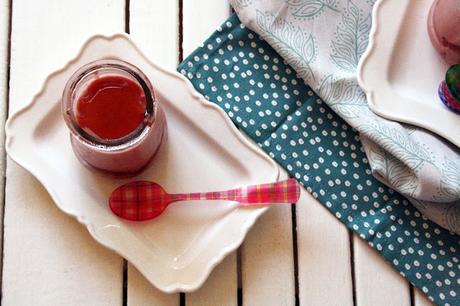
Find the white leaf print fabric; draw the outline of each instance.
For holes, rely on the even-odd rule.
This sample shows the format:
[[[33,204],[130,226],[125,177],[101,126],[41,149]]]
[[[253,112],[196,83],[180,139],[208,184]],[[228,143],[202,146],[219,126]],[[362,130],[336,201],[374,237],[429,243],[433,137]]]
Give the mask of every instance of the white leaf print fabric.
[[[276,50],[337,114],[341,116],[360,133],[374,176],[407,197],[411,202],[429,218],[453,232],[460,233],[460,150],[439,137],[419,128],[387,120],[370,111],[365,97],[356,80],[356,70],[358,63],[368,44],[369,33],[371,26],[371,13],[375,0],[229,0],[243,23],[260,35]]]

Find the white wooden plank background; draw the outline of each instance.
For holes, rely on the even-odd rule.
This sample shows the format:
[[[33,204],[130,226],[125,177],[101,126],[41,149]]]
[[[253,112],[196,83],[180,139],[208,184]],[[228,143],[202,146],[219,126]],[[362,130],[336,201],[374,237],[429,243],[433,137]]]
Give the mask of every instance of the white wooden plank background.
[[[230,15],[230,6],[226,0],[183,0],[182,17],[182,36],[183,37],[182,50],[184,58],[190,53],[216,28]],[[237,279],[237,260],[236,253],[234,253],[219,265],[212,274],[203,287],[194,293],[186,294],[185,299],[186,305],[203,306],[221,305],[224,306],[237,305],[237,290],[238,286]]]
[[[356,288],[356,301],[358,305],[376,305],[384,301],[387,305],[411,306],[410,289],[409,284],[379,256],[377,252],[373,250],[364,240],[355,235],[353,235]]]
[[[353,289],[349,237],[346,227],[336,219],[308,193],[303,190],[300,200],[296,207],[297,211],[297,238],[299,277],[299,297],[301,305],[321,305],[326,299],[328,305],[353,305]]]
[[[8,159],[7,166],[6,202],[5,210],[2,297],[4,305],[120,305],[122,301],[122,259],[117,255],[97,244],[77,221],[59,211],[40,184],[25,170]],[[34,2],[19,0],[13,3],[12,20],[9,107],[10,114],[30,101],[33,95],[39,91],[47,74],[63,66],[67,60],[75,55],[86,38],[96,32],[104,33],[124,30],[124,1],[58,1]]]
[[[248,235],[242,247],[241,270],[243,301],[243,305],[295,305],[295,286],[294,263],[291,206],[274,206],[263,215],[260,218]],[[287,174],[282,170],[280,179],[287,179]]]
[[[417,289],[414,289],[414,291],[413,304],[417,306],[433,306],[434,304],[423,294],[421,290]]]
[[[143,51],[154,61],[169,69],[174,69],[179,61],[178,55],[179,45],[179,7],[177,1],[151,1],[131,0],[129,3],[129,31],[134,40]],[[128,280],[127,305],[131,306],[146,305],[160,305],[171,306],[180,304],[179,294],[165,294],[153,287],[132,265],[128,265]]]
[[[249,234],[239,252],[230,254],[214,271],[201,289],[189,294],[165,294],[152,287],[134,267],[127,265],[127,273],[123,276],[123,259],[95,243],[83,227],[57,209],[41,185],[24,170],[9,160],[3,165],[4,151],[0,147],[0,169],[6,172],[2,293],[2,303],[9,305],[218,305],[406,305],[425,306],[432,305],[419,290],[411,290],[409,284],[363,241],[353,235],[310,195],[304,191],[293,215],[290,207],[275,207],[263,216]],[[0,125],[6,116],[7,86],[9,80],[9,114],[28,103],[39,90],[47,74],[65,64],[66,60],[74,56],[84,40],[92,34],[122,32],[127,29],[136,42],[151,59],[172,70],[177,65],[180,55],[187,56],[231,13],[227,0],[185,0],[167,1],[127,0],[73,1],[45,0],[34,2],[23,0],[13,0],[11,8],[8,0],[0,0]],[[8,29],[10,10],[12,19],[11,38]],[[3,128],[0,139],[3,144]],[[4,185],[2,174],[0,184]]]

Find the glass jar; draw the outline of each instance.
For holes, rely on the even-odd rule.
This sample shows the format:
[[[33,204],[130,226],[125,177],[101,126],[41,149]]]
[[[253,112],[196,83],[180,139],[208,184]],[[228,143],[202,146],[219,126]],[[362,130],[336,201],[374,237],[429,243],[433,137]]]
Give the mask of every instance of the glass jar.
[[[78,69],[69,79],[64,90],[61,103],[63,117],[70,131],[70,139],[73,150],[78,159],[84,164],[100,170],[116,174],[135,174],[144,168],[154,156],[166,136],[166,121],[164,113],[155,97],[152,86],[147,77],[136,67],[126,62],[115,59],[104,59],[89,63]],[[91,129],[91,125],[83,124],[82,109],[95,129]],[[137,94],[136,101],[130,101],[128,89]],[[82,106],[86,107],[95,102],[99,108],[86,109]],[[116,86],[111,84],[111,80],[118,82]],[[112,97],[108,95],[112,89]],[[137,109],[137,114],[132,112]]]

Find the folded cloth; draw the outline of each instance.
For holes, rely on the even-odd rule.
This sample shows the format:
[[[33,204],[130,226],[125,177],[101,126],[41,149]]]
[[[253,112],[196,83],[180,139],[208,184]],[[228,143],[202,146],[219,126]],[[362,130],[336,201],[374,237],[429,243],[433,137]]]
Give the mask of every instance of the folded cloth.
[[[222,107],[237,126],[244,131],[266,152],[294,177],[341,221],[372,246],[404,276],[439,304],[459,305],[460,286],[460,237],[439,227],[427,219],[400,195],[374,178],[357,132],[325,104],[282,58],[267,42],[241,24],[237,16],[233,15],[200,47],[181,63],[178,68],[206,98]]]
[[[371,10],[376,0],[271,0],[267,1],[245,0],[230,0],[242,22],[264,38],[297,72],[335,112],[359,132],[373,173],[378,179],[407,197],[426,216],[447,229],[460,234],[460,150],[439,137],[419,128],[398,123],[380,117],[370,111],[365,97],[356,80],[356,68],[359,60],[367,47],[371,25]]]

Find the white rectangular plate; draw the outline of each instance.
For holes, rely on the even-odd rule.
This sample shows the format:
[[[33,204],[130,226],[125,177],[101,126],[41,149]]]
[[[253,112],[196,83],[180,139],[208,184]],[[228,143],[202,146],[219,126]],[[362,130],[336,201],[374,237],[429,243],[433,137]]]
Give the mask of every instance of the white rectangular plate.
[[[32,102],[9,119],[6,126],[7,141],[6,148],[10,157],[33,174],[45,187],[61,210],[78,218],[96,240],[126,258],[139,269],[153,285],[165,292],[190,291],[197,289],[204,281],[216,264],[240,245],[250,227],[267,207],[239,207],[229,202],[185,202],[173,204],[158,218],[152,221],[138,223],[120,220],[112,214],[107,204],[109,195],[114,188],[130,180],[146,179],[161,183],[170,193],[220,190],[250,184],[274,181],[279,178],[279,169],[276,164],[240,134],[228,117],[218,106],[207,101],[195,91],[189,81],[177,72],[168,71],[150,62],[124,33],[110,37],[94,36],[87,41],[78,55],[62,69],[49,75],[40,93],[35,96]],[[151,81],[161,104],[166,114],[168,126],[168,138],[148,168],[136,177],[129,179],[115,178],[91,171],[80,164],[71,149],[68,131],[60,112],[60,99],[63,88],[70,75],[79,67],[88,62],[107,57],[119,58],[133,64],[141,69]]]
[[[437,92],[438,86],[443,79],[448,66],[432,46],[427,31],[427,18],[432,1],[426,0],[379,0],[375,5],[373,12],[370,40],[368,48],[362,58],[358,68],[358,80],[360,85],[366,93],[370,108],[376,113],[385,118],[415,125],[431,131],[445,138],[460,147],[460,116],[447,109],[440,101]]]

